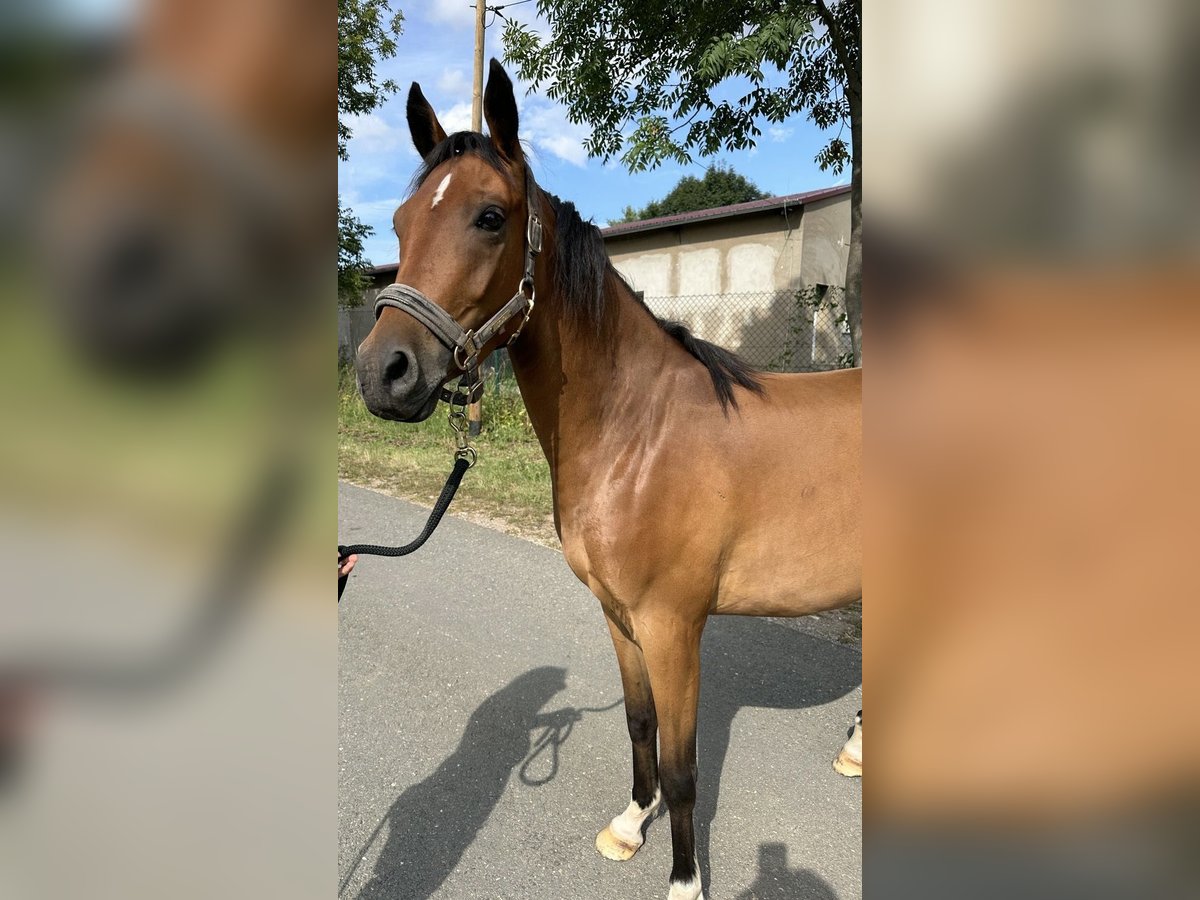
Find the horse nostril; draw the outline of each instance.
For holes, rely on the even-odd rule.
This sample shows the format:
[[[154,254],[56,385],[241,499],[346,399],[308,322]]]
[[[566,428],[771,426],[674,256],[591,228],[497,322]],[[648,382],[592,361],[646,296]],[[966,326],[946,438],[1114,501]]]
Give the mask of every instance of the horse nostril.
[[[162,237],[145,227],[131,227],[118,232],[107,246],[100,262],[99,287],[106,292],[105,298],[112,306],[124,309],[152,311],[163,303],[164,287],[169,285],[168,257],[169,251]]]
[[[400,350],[396,350],[393,354],[391,361],[386,365],[383,371],[384,379],[386,383],[391,384],[401,380],[407,372],[410,366],[410,362],[408,354]]]

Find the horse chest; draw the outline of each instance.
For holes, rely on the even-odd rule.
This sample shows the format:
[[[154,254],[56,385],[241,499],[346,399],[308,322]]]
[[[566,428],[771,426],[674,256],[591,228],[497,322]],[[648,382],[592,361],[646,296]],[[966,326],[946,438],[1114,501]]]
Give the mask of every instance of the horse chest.
[[[626,566],[622,565],[623,552],[620,544],[613,540],[608,529],[574,527],[568,522],[563,522],[561,535],[564,557],[575,576],[596,595],[606,607],[615,608],[622,605],[629,592]]]

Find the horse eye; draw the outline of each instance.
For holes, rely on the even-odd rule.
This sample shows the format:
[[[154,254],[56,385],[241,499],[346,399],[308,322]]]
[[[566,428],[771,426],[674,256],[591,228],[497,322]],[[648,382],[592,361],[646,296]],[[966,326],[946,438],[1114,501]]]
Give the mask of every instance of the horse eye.
[[[491,208],[482,213],[476,223],[476,227],[489,232],[498,232],[504,223],[504,217],[498,210]]]

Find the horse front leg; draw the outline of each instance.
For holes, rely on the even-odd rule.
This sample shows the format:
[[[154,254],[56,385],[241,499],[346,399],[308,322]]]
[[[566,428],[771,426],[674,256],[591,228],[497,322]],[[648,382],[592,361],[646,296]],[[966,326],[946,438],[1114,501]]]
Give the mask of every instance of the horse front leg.
[[[650,683],[641,649],[627,637],[613,621],[607,620],[619,664],[623,688],[628,729],[632,745],[633,771],[632,799],[627,808],[599,833],[596,839],[596,849],[609,860],[625,861],[633,857],[644,841],[643,826],[659,806],[660,797],[656,740],[658,725]]]
[[[704,620],[694,623],[669,620],[646,623],[649,627],[639,628],[659,724],[660,782],[671,820],[673,859],[668,900],[703,900],[700,871],[696,856],[693,814],[696,797],[696,726],[700,681],[700,641]]]

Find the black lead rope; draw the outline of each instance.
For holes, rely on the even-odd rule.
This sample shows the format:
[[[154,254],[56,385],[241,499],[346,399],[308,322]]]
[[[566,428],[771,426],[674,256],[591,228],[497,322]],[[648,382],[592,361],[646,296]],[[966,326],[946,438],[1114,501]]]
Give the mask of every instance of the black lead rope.
[[[464,475],[473,462],[465,455],[461,455],[456,458],[455,463],[423,529],[412,542],[399,547],[393,547],[370,544],[338,545],[339,562],[352,554],[388,557],[399,557],[413,553],[423,545],[435,531],[453,499]],[[339,603],[349,575],[343,575],[338,577],[338,597]]]
[[[418,321],[448,349],[462,374],[456,389],[441,389],[440,398],[451,406],[449,421],[456,434],[457,446],[455,464],[422,532],[410,543],[400,548],[366,544],[338,547],[339,563],[351,554],[362,554],[395,557],[407,555],[419,549],[433,533],[453,498],[464,474],[475,462],[477,452],[468,444],[466,406],[478,400],[484,388],[478,373],[480,356],[489,343],[501,334],[510,321],[521,317],[514,332],[507,339],[509,346],[519,337],[533,310],[535,291],[534,278],[536,258],[542,249],[543,229],[537,210],[536,184],[527,167],[525,171],[527,218],[524,240],[525,260],[524,273],[512,298],[477,329],[466,330],[432,299],[412,286],[398,283],[385,287],[376,298],[375,313],[377,321],[387,307],[400,310]],[[338,576],[338,598],[340,602],[348,576]]]

